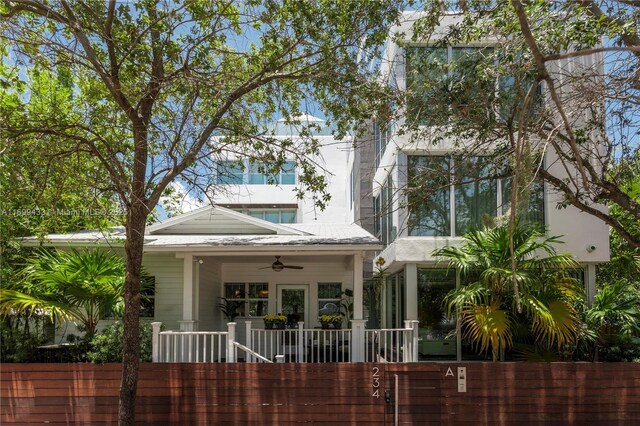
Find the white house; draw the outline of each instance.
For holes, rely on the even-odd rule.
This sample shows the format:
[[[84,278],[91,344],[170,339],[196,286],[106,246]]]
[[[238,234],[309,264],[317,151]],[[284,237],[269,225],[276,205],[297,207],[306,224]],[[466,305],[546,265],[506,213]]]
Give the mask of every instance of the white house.
[[[400,326],[405,320],[419,320],[419,359],[466,359],[459,339],[449,335],[456,325],[442,316],[442,296],[460,284],[460,276],[432,256],[434,249],[457,244],[464,233],[472,227],[482,226],[480,220],[483,215],[497,216],[506,213],[504,182],[497,181],[489,185],[448,185],[417,206],[408,203],[407,182],[423,168],[455,169],[457,161],[474,161],[473,157],[457,159],[450,156],[454,146],[446,140],[435,143],[430,139],[428,123],[421,127],[420,138],[409,132],[399,134],[395,131],[404,123],[403,118],[381,130],[373,123],[370,135],[363,140],[373,140],[369,145],[356,142],[359,147],[350,160],[351,172],[358,184],[354,191],[359,203],[353,213],[356,221],[380,239],[385,249],[377,255],[385,260],[386,272],[390,274],[384,293],[382,325],[389,328]],[[556,209],[560,196],[541,184],[537,184],[532,191],[531,212],[534,220],[541,222],[547,227],[549,235],[560,235],[564,243],[558,251],[573,254],[583,267],[579,277],[583,279],[589,298],[595,294],[595,266],[609,260],[609,244],[608,227],[595,217],[571,207]],[[411,82],[406,70],[418,67],[410,62],[430,48],[429,55],[439,55],[440,60],[451,61],[461,49],[479,48],[485,45],[444,47],[432,48],[443,35],[440,30],[428,41],[412,40],[412,25],[421,14],[406,12],[404,22],[391,31],[380,76],[405,91]],[[576,58],[582,67],[597,66],[597,56]],[[558,170],[562,168],[549,149],[545,161],[546,166]],[[442,17],[441,28],[450,25],[461,17],[451,15]]]

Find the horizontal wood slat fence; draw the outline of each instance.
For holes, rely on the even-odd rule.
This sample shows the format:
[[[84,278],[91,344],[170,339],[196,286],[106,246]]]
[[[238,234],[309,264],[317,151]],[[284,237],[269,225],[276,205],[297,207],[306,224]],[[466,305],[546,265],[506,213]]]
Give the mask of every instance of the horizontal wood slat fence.
[[[564,363],[543,364],[507,363],[425,363],[413,364],[349,363],[217,364],[192,363],[186,364],[156,363],[141,365],[137,401],[137,420],[139,424],[178,425],[202,424],[283,425],[303,423],[332,425],[341,424],[376,425],[410,424],[421,425],[521,425],[525,424],[608,425],[640,425],[640,365],[631,363],[584,364]],[[116,423],[121,369],[120,364],[2,364],[0,368],[0,425],[69,424],[100,425]],[[466,393],[459,377],[458,367],[466,367]]]

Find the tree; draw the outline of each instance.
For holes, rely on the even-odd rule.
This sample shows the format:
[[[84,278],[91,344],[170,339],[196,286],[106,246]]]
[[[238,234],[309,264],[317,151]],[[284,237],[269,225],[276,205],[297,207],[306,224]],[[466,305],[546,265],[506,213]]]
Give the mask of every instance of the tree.
[[[408,110],[424,104],[418,98],[428,97],[428,108],[420,110],[433,125],[430,136],[435,142],[447,138],[454,140],[458,149],[470,152],[492,152],[498,170],[511,169],[514,175],[511,205],[526,197],[525,188],[536,176],[564,196],[558,207],[573,206],[604,221],[632,246],[640,247],[640,238],[628,229],[618,216],[599,209],[597,204],[606,204],[622,211],[637,222],[640,218],[640,201],[624,186],[624,175],[638,153],[638,107],[640,40],[636,19],[640,4],[621,0],[599,0],[522,2],[517,0],[498,2],[486,0],[455,5],[458,19],[455,24],[443,30],[445,34],[435,42],[436,46],[468,44],[490,39],[493,47],[476,54],[465,55],[445,71],[432,60],[428,66],[438,69],[408,88],[410,95]],[[442,18],[442,1],[427,5],[424,16],[414,27],[414,40],[429,40]],[[418,120],[408,119],[404,131],[415,131],[415,137],[422,137]],[[542,163],[541,158],[547,152],[553,153],[557,167]],[[512,224],[516,214],[513,210]]]
[[[512,233],[507,225],[482,231],[474,230],[465,235],[462,244],[436,250],[433,254],[448,261],[450,267],[460,271],[464,279],[471,282],[449,292],[444,298],[449,314],[457,313],[459,326],[463,337],[473,342],[482,353],[491,350],[493,361],[497,361],[501,352],[510,347],[514,339],[515,330],[528,329],[537,346],[547,349],[554,346],[558,348],[575,341],[579,329],[580,319],[574,304],[582,294],[574,281],[561,271],[578,266],[570,255],[556,253],[553,245],[559,243],[558,237],[546,237],[532,226],[522,226],[518,225]],[[511,284],[514,279],[518,282],[523,309],[522,314],[517,310],[514,288]],[[513,272],[510,245],[511,237],[514,241],[517,269]]]
[[[353,123],[384,103],[386,90],[377,83],[359,57],[372,57],[387,36],[387,26],[397,19],[401,3],[348,1],[337,2],[259,1],[168,2],[149,0],[131,3],[64,1],[49,4],[25,0],[3,0],[0,6],[1,38],[11,44],[16,64],[39,70],[67,70],[73,82],[73,110],[65,114],[30,115],[23,105],[31,100],[24,95],[9,113],[3,131],[10,143],[19,144],[23,138],[44,137],[63,142],[64,149],[95,156],[108,184],[101,189],[113,192],[124,209],[126,262],[123,365],[119,418],[120,424],[133,424],[139,353],[138,320],[141,267],[145,222],[170,184],[178,180],[206,191],[215,190],[208,181],[212,164],[229,153],[239,153],[261,162],[263,171],[276,174],[289,156],[299,163],[300,194],[317,191],[316,203],[321,206],[329,199],[323,190],[326,185],[311,157],[318,153],[318,142],[311,137],[308,125],[301,133],[305,140],[277,139],[265,124],[280,116],[290,119],[300,114],[310,100],[337,126],[337,136],[344,136]]]

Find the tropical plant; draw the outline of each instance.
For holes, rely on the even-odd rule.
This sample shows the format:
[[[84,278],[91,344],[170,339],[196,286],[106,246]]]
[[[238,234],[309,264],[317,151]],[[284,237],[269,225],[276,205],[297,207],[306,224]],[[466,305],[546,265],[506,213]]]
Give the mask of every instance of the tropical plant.
[[[584,318],[589,330],[593,331],[594,337],[591,341],[593,348],[592,352],[593,360],[620,361],[630,361],[640,356],[640,306],[640,290],[626,281],[619,281],[612,283],[608,283],[601,286],[595,296],[595,302],[585,311]]]
[[[341,292],[341,313],[346,319],[348,323],[353,317],[353,290],[348,288]]]
[[[584,296],[576,282],[565,273],[566,269],[576,267],[577,263],[569,254],[557,254],[554,245],[560,242],[557,237],[547,237],[533,226],[517,224],[513,232],[513,237],[516,269],[512,269],[512,259],[510,255],[510,237],[507,225],[481,231],[475,230],[465,235],[462,243],[455,247],[449,246],[433,251],[435,256],[447,259],[450,267],[457,269],[469,284],[450,291],[444,299],[449,316],[457,315],[463,338],[469,340],[480,352],[487,353],[491,351],[492,358],[495,362],[505,350],[511,347],[515,339],[526,341],[529,337],[539,349],[560,348],[567,343],[575,342],[581,320],[574,304]],[[517,284],[522,308],[521,313],[516,302],[514,280]],[[526,330],[529,336],[522,335],[522,330]]]
[[[86,339],[90,339],[96,333],[98,321],[111,314],[120,315],[123,308],[124,263],[121,258],[97,249],[90,251],[51,251],[41,250],[29,260],[23,271],[23,280],[12,288],[0,288],[0,314],[22,313],[27,315],[44,314],[59,320],[74,320],[80,323]]]
[[[220,297],[221,301],[218,305],[221,311],[225,317],[229,322],[233,322],[240,314],[239,308],[245,303],[244,301],[234,300],[228,299],[224,297]]]
[[[121,362],[122,358],[122,343],[123,325],[121,321],[118,321],[108,326],[101,332],[95,335],[90,342],[90,351],[86,354],[89,361],[96,363]],[[141,349],[141,362],[151,362],[152,358],[152,341],[153,331],[149,322],[140,321],[140,327]]]

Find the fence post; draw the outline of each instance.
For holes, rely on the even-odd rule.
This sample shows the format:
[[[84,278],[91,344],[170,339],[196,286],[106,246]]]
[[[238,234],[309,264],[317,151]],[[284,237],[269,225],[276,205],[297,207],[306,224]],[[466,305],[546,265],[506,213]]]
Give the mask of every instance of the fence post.
[[[365,362],[365,324],[366,320],[360,319],[352,319],[351,322],[352,327],[351,350],[351,362]]]
[[[226,362],[229,363],[236,362],[235,357],[235,336],[236,322],[227,323],[228,328],[227,345],[227,357]]]
[[[160,333],[162,322],[152,322],[151,324],[153,333],[152,338],[152,362],[160,362],[159,356],[160,354]]]
[[[411,320],[412,332],[412,362],[419,362],[419,320]]]
[[[275,355],[276,363],[284,363],[285,357],[285,355],[281,354],[282,355]]]
[[[303,363],[304,361],[304,347],[305,349],[304,340],[304,322],[299,320],[298,325],[297,348],[297,362],[299,363]]]
[[[252,324],[251,320],[247,320],[245,324],[246,336],[245,341],[246,339],[246,345],[249,349],[253,350],[252,343]],[[246,356],[247,357],[246,362],[254,362],[256,361],[253,356],[249,353],[247,353]]]
[[[404,320],[404,327],[402,347],[402,362],[411,362],[412,360],[411,358],[413,353],[411,345],[412,341],[412,329],[411,320]]]

